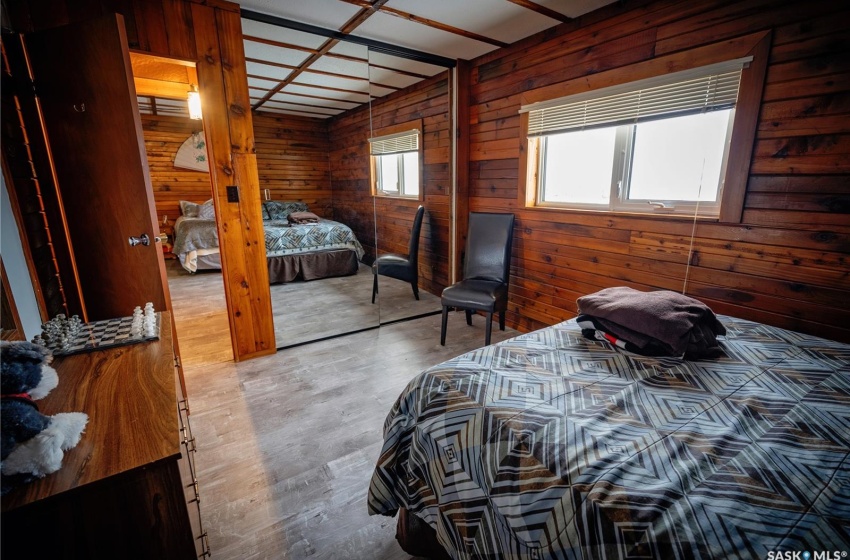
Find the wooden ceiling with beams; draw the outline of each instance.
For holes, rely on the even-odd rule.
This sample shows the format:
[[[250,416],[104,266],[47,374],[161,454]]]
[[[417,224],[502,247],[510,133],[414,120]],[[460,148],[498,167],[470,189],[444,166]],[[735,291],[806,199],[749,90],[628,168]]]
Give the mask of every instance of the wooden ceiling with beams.
[[[443,71],[457,59],[471,59],[581,15],[616,0],[389,0],[245,0],[241,5],[243,12],[242,26],[250,95],[253,110],[325,119],[404,88]],[[197,80],[193,65],[135,54],[132,60],[141,113],[187,116],[186,92]]]
[[[246,0],[241,3],[243,11],[242,25],[251,101],[255,110],[317,118],[326,118],[411,85],[444,70],[455,59],[471,59],[608,4],[613,0],[311,0]],[[320,27],[324,35],[304,32]],[[377,45],[378,50],[367,48],[366,44]]]

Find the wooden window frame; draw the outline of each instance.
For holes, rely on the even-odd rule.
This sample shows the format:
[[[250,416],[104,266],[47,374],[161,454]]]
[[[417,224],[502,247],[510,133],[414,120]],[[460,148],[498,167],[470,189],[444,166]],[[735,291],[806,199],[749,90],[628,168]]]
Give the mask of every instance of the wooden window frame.
[[[417,159],[418,163],[418,170],[419,184],[418,195],[414,196],[397,194],[389,194],[378,189],[378,178],[376,166],[376,158],[371,153],[371,148],[367,142],[368,155],[370,163],[370,189],[373,197],[380,198],[424,201],[424,138],[422,120],[418,119],[416,120],[377,129],[373,131],[373,138],[409,131],[417,130],[419,134],[419,143]]]
[[[719,216],[704,219],[737,224],[741,221],[765,78],[771,40],[771,31],[765,31],[711,44],[638,63],[525,92],[521,97],[520,104],[524,106],[543,101],[654,77],[667,73],[682,71],[748,56],[754,57],[748,68],[743,69],[726,167]],[[606,209],[580,209],[536,204],[541,141],[527,136],[529,113],[520,113],[520,142],[518,204],[523,208],[543,211],[568,212],[590,212],[612,214],[636,213],[645,216],[693,219],[693,216]]]

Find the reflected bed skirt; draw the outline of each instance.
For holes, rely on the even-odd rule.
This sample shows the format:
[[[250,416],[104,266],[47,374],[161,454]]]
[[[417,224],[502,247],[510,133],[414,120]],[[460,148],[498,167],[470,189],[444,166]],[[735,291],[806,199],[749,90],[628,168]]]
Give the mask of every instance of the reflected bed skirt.
[[[300,278],[306,281],[324,278],[352,275],[357,273],[359,265],[356,252],[350,249],[332,249],[328,250],[278,256],[268,258],[268,268],[270,284],[290,282],[296,279]],[[221,270],[220,253],[216,250],[202,250],[179,255],[181,262],[186,269],[193,272],[199,270]]]
[[[290,282],[299,277],[306,281],[324,278],[353,275],[357,273],[359,265],[356,252],[349,249],[334,249],[330,250],[295,254],[267,258],[270,284]]]

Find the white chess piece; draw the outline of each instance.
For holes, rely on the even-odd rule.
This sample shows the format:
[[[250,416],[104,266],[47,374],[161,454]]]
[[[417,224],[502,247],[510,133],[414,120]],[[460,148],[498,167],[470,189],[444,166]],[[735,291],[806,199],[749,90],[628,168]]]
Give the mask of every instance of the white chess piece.
[[[134,310],[133,314],[131,327],[130,332],[130,336],[135,337],[139,337],[142,335],[143,321],[143,316],[141,307],[137,306]]]
[[[145,317],[144,331],[145,337],[152,337],[156,335],[156,316]]]

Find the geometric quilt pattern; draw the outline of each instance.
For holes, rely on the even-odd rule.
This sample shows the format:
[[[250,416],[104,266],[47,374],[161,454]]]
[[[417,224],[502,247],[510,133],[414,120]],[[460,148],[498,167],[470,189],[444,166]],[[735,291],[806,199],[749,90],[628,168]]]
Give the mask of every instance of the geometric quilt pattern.
[[[351,229],[344,224],[321,218],[318,223],[305,225],[288,225],[287,221],[267,220],[263,222],[265,234],[266,256],[278,256],[314,250],[345,248],[354,250],[357,254],[358,260],[363,256],[364,250]]]
[[[369,514],[393,515],[401,506],[430,524],[452,558],[461,559],[767,558],[770,551],[800,552],[802,558],[815,558],[815,552],[850,553],[850,346],[731,317],[719,316],[728,333],[719,340],[726,356],[704,361],[636,356],[603,341],[587,340],[572,320],[465,354],[422,372],[403,390],[384,423],[384,444],[369,486]]]

